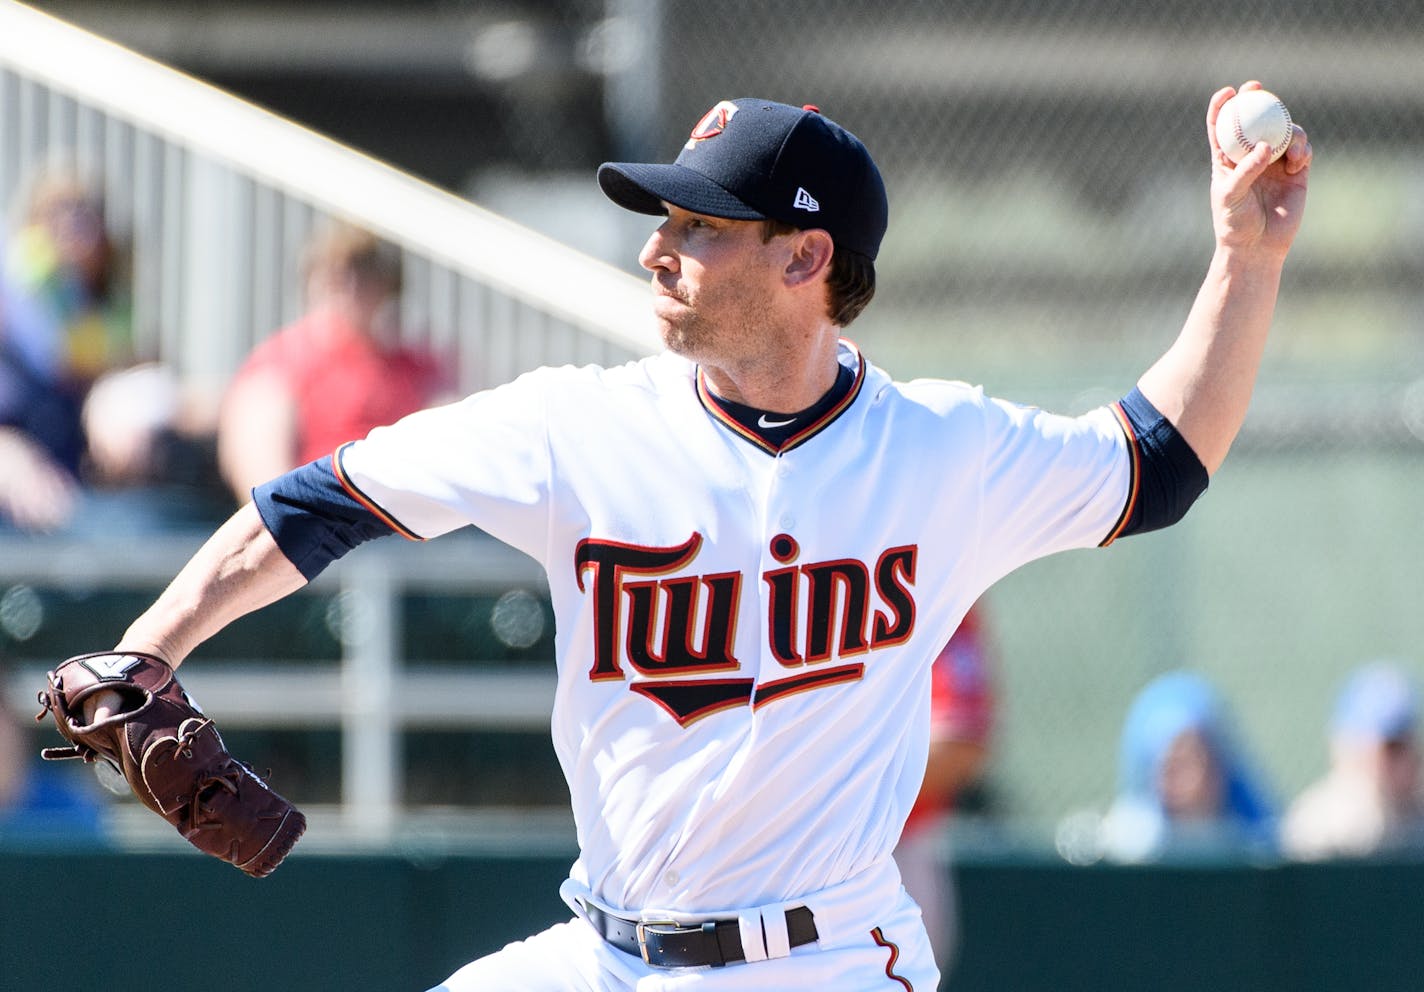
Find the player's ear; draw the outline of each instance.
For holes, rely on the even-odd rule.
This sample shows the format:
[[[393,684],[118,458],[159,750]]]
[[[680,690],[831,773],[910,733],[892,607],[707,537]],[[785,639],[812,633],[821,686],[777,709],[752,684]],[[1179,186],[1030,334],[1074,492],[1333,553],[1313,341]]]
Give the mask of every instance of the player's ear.
[[[832,239],[827,231],[819,229],[805,229],[796,232],[792,239],[791,252],[783,274],[788,286],[796,286],[811,282],[829,274],[834,247]]]

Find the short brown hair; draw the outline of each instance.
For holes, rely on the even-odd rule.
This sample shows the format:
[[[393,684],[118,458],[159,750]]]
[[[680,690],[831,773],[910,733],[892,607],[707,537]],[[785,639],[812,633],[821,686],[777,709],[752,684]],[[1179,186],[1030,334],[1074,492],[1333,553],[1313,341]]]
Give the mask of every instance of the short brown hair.
[[[864,310],[874,296],[876,275],[873,261],[866,256],[851,251],[836,249],[833,254],[831,272],[827,283],[828,311],[833,323],[840,327],[846,327]],[[794,233],[800,228],[775,219],[765,219],[763,223],[763,242],[769,242],[773,237]]]
[[[402,288],[402,267],[400,253],[395,246],[378,238],[374,233],[360,226],[339,220],[329,222],[316,231],[307,245],[303,259],[303,271],[308,279],[315,273],[350,273],[361,285],[380,287],[397,296]]]

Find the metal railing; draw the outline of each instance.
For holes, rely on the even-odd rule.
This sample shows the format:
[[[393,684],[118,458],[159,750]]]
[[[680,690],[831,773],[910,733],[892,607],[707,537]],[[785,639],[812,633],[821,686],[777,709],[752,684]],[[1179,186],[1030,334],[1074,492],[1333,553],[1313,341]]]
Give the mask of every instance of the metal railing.
[[[0,197],[13,204],[35,171],[59,162],[94,177],[105,195],[107,224],[132,242],[135,343],[143,356],[170,364],[188,381],[220,387],[257,340],[301,312],[300,252],[314,226],[329,215],[363,224],[402,248],[405,263],[404,334],[454,355],[460,387],[469,391],[505,381],[540,364],[618,363],[656,348],[644,284],[619,270],[163,65],[11,0],[0,0]]]
[[[417,591],[475,595],[522,589],[543,597],[548,586],[542,569],[528,557],[480,534],[457,534],[419,545],[391,540],[363,547],[296,594],[339,594],[348,623],[342,624],[341,657],[325,662],[224,658],[200,647],[181,671],[184,685],[222,728],[338,727],[342,767],[338,830],[348,841],[389,842],[400,825],[403,787],[399,760],[401,735],[409,729],[464,728],[547,732],[555,685],[554,662],[535,671],[479,663],[436,671],[407,665],[401,655],[403,597]],[[196,549],[195,538],[172,536],[93,543],[50,538],[0,539],[0,591],[21,587],[159,591]],[[26,657],[23,641],[12,650],[12,678],[0,688],[11,715],[24,720],[35,711],[35,695],[58,658]],[[83,632],[73,631],[74,653],[109,647],[85,642]]]
[[[106,224],[128,241],[131,252],[134,336],[139,356],[168,364],[191,386],[219,390],[257,340],[302,312],[299,255],[313,228],[326,217],[341,217],[372,229],[403,250],[402,329],[407,338],[452,355],[461,390],[492,386],[542,364],[618,363],[655,349],[645,285],[627,274],[172,69],[19,3],[0,0],[0,200],[14,204],[36,171],[60,164],[95,180],[105,197]],[[331,663],[294,665],[212,658],[184,668],[184,681],[226,727],[335,726],[341,734],[342,785],[337,824],[347,838],[380,842],[394,836],[401,806],[400,734],[408,728],[547,729],[554,679],[552,661],[544,674],[480,668],[438,674],[407,668],[399,656],[401,596],[416,589],[480,591],[545,585],[542,573],[531,560],[490,540],[460,537],[416,549],[381,541],[308,587],[341,595],[360,622]],[[103,543],[36,539],[0,542],[0,590],[22,585],[143,590],[161,588],[195,549],[196,539],[182,536],[129,540],[119,536]],[[5,698],[17,715],[32,711],[33,695],[56,658],[25,657],[20,643]],[[75,631],[73,650],[101,649]]]

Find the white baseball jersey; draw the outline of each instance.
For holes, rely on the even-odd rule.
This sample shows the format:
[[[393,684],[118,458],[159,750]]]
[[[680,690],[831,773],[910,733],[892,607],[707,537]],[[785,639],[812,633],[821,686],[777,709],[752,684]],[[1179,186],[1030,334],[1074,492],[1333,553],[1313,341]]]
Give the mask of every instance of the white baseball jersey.
[[[1133,473],[1126,436],[1110,408],[1072,419],[989,399],[978,388],[942,381],[894,382],[843,341],[839,360],[858,377],[845,400],[773,452],[724,415],[690,362],[668,353],[616,368],[544,368],[452,405],[415,414],[341,450],[334,465],[347,488],[409,535],[426,539],[471,523],[529,554],[546,567],[557,621],[558,688],[551,722],[555,748],[570,787],[580,849],[572,883],[614,909],[706,914],[795,900],[884,870],[922,778],[927,752],[930,663],[972,603],[994,581],[1025,562],[1055,551],[1104,543],[1126,515]]]

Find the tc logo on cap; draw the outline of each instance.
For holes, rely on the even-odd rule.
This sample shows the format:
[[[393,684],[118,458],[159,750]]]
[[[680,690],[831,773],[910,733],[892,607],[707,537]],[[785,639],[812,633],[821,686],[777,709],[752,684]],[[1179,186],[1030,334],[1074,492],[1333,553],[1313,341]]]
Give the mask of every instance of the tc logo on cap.
[[[696,143],[721,134],[738,109],[737,105],[731,101],[724,100],[719,102],[706,113],[692,129],[689,141],[684,145],[685,149],[692,149]]]
[[[614,202],[634,211],[655,216],[664,214],[669,204],[688,211],[731,220],[775,220],[800,228],[812,227],[829,232],[838,251],[846,250],[873,261],[888,223],[888,203],[880,173],[862,142],[838,124],[810,109],[751,97],[741,97],[719,101],[698,119],[674,163],[602,163],[597,174],[600,187]]]

